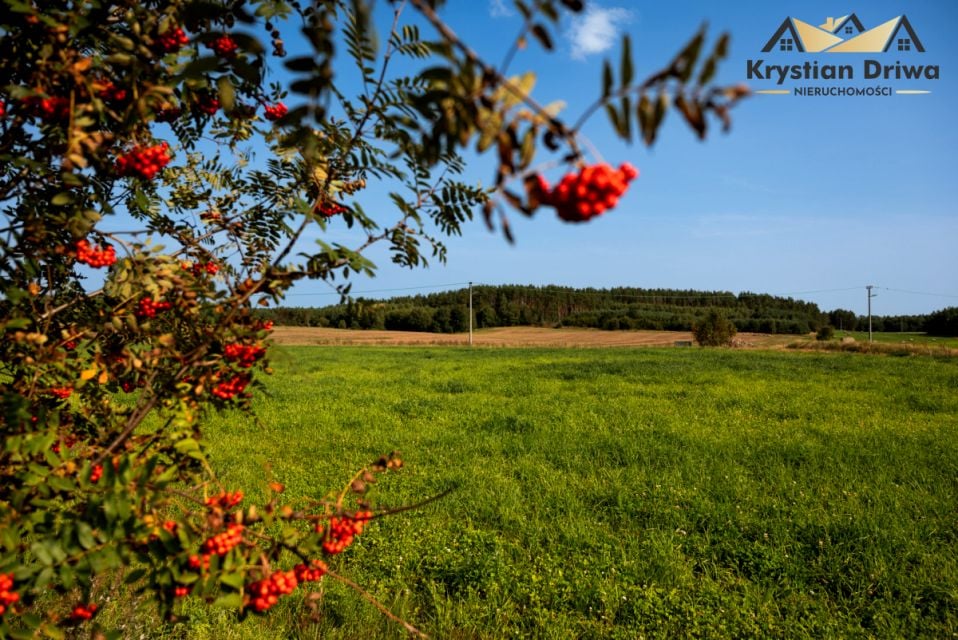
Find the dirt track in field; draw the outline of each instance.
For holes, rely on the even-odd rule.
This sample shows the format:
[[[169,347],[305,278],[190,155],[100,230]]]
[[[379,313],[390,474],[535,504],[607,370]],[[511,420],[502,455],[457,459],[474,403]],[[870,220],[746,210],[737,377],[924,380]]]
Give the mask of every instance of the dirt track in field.
[[[652,347],[675,346],[676,342],[692,341],[691,332],[653,331],[608,331],[570,328],[556,329],[533,327],[506,327],[475,331],[473,340],[474,346],[491,347]],[[374,330],[357,330],[277,326],[272,333],[275,343],[282,345],[366,345],[389,346],[464,346],[468,344],[468,334],[445,334]],[[740,333],[736,339],[737,345],[746,348],[781,348],[797,340],[799,336]]]

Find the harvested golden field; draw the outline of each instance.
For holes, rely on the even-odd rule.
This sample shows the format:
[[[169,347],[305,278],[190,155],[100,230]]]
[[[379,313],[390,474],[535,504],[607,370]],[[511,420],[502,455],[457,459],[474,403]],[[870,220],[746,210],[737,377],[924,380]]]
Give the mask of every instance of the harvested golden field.
[[[605,331],[593,329],[564,328],[558,329],[534,327],[504,327],[475,331],[473,340],[474,346],[489,347],[652,347],[674,346],[678,342],[688,342],[692,340],[691,332],[657,331]],[[273,333],[274,342],[281,345],[377,345],[381,346],[450,345],[468,345],[468,334],[445,334],[398,331],[333,329],[329,328],[276,326]],[[747,348],[781,348],[801,338],[793,335],[779,335],[740,333],[736,338],[736,345]]]

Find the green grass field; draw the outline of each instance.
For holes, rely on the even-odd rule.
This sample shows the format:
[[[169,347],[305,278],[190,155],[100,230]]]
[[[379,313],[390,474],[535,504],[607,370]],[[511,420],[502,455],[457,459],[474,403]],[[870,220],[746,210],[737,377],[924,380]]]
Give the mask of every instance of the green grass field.
[[[958,337],[946,337],[930,336],[924,333],[914,332],[873,332],[872,339],[876,342],[894,344],[907,344],[919,346],[937,346],[951,348],[958,348]],[[852,337],[858,342],[867,342],[869,337],[867,331],[835,331],[836,339],[846,336]]]
[[[953,638],[958,627],[958,359],[690,349],[592,350],[302,347],[278,349],[256,420],[222,415],[207,430],[212,460],[226,486],[253,489],[270,476],[287,484],[287,495],[319,498],[342,485],[357,467],[392,449],[402,450],[407,467],[382,479],[373,495],[381,506],[411,503],[455,486],[453,494],[420,509],[379,520],[334,564],[398,614],[436,638],[839,638]],[[128,623],[129,637],[252,638],[403,638],[406,634],[340,583],[326,581],[320,622],[309,622],[301,597],[289,597],[269,618],[234,624],[229,615],[190,605],[193,621],[165,629]]]

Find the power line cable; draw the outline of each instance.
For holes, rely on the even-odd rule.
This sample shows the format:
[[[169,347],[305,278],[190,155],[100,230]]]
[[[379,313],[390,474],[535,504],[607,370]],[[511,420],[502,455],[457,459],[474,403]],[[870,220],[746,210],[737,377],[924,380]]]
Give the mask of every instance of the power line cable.
[[[876,287],[887,291],[917,295],[921,295],[933,297],[937,297],[958,299],[958,295],[951,294],[935,293],[906,290],[883,287]]]
[[[376,289],[372,289],[360,291],[350,291],[348,295],[351,297],[358,294],[375,293],[402,291],[418,290],[442,288],[457,286],[468,285],[468,282],[451,283],[432,285],[424,285],[413,287],[390,288]],[[333,291],[330,292],[294,293],[286,294],[286,297],[301,296],[325,296],[334,295],[339,296],[343,294]]]

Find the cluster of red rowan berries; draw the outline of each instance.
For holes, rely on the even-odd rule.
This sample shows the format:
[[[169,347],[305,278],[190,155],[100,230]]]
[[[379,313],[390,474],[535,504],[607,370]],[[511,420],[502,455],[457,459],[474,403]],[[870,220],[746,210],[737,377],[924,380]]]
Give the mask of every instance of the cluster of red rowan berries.
[[[98,92],[99,97],[108,102],[119,103],[126,101],[129,96],[129,92],[125,89],[117,86],[111,81],[105,84]]]
[[[369,511],[362,511],[343,518],[335,517],[331,518],[322,546],[324,551],[331,555],[339,554],[343,551],[352,543],[355,536],[361,534],[365,525],[374,515]],[[317,524],[317,533],[323,533],[324,528],[322,524]]]
[[[70,450],[75,445],[78,440],[77,436],[69,435],[64,437],[62,443],[64,445]],[[61,443],[62,442],[58,441],[51,446],[51,451],[58,454],[61,452]]]
[[[167,31],[157,37],[154,41],[155,49],[161,53],[171,53],[177,51],[182,47],[188,44],[189,40],[184,30],[180,27],[168,28]]]
[[[6,106],[4,102],[0,100],[0,117],[2,117],[6,115]]]
[[[90,477],[90,482],[95,484],[100,480],[103,474],[104,469],[102,464],[94,464],[91,470]]]
[[[202,548],[205,554],[225,555],[236,546],[242,542],[242,537],[244,526],[240,523],[229,524],[226,531],[214,535],[203,543]]]
[[[176,598],[181,598],[187,596],[191,590],[191,586],[181,585],[174,587],[172,595]]]
[[[153,179],[159,171],[169,163],[172,158],[169,146],[166,142],[148,147],[136,147],[127,153],[118,157],[116,161],[116,173],[121,176],[138,176],[148,180]]]
[[[212,508],[220,508],[224,510],[228,510],[237,505],[242,501],[244,494],[240,491],[234,492],[222,492],[214,496],[206,498],[205,505]]]
[[[582,222],[599,215],[616,206],[618,200],[628,187],[629,183],[638,176],[638,170],[629,163],[624,163],[616,170],[606,163],[583,167],[578,174],[567,173],[556,187],[550,190],[548,182],[540,175],[535,176],[538,197],[541,203],[555,207],[560,218],[569,222]]]
[[[170,309],[172,306],[170,302],[161,300],[155,301],[149,296],[143,298],[138,302],[136,310],[134,312],[135,316],[139,318],[155,318],[158,312]]]
[[[274,121],[283,117],[288,113],[288,109],[283,102],[279,102],[274,105],[264,105],[264,116],[266,120]]]
[[[78,605],[71,611],[71,618],[75,621],[83,621],[90,620],[94,615],[98,609],[98,605],[91,603],[87,605]]]
[[[29,96],[24,101],[24,105],[29,113],[46,121],[65,120],[69,116],[70,104],[67,98],[60,96],[53,96],[42,98],[35,96]]]
[[[215,396],[222,399],[227,400],[232,398],[236,395],[243,392],[249,382],[249,378],[242,376],[234,376],[228,380],[218,383],[211,392]]]
[[[224,346],[224,357],[230,361],[236,361],[242,368],[250,368],[256,361],[264,356],[266,352],[266,348],[258,345],[245,345],[237,343],[232,343]]]
[[[234,56],[238,48],[237,43],[228,35],[225,34],[218,37],[214,40],[206,45],[211,49],[219,56],[225,58],[230,58]]]
[[[181,107],[177,106],[166,106],[155,111],[155,120],[159,122],[174,122],[182,115],[183,111]]]
[[[14,604],[19,601],[20,597],[18,593],[13,590],[13,574],[0,574],[0,617]]]
[[[220,103],[217,97],[210,93],[201,93],[197,98],[196,106],[199,111],[208,115],[215,115],[220,107]]]
[[[311,582],[318,582],[327,573],[328,569],[327,565],[323,562],[319,560],[313,560],[309,565],[305,564],[299,564],[293,567],[293,571],[297,579],[300,583]]]
[[[73,388],[68,386],[63,387],[56,387],[49,389],[49,393],[55,397],[62,400],[67,398],[73,393]]]
[[[194,276],[198,276],[205,272],[210,275],[215,275],[219,270],[218,265],[212,262],[205,263],[193,263],[185,262],[181,265],[184,270],[192,271],[191,272]]]
[[[170,520],[165,520],[161,525],[162,528],[171,534],[175,535],[178,528],[178,523],[174,521]]]
[[[209,569],[211,558],[211,554],[205,553],[201,555],[191,555],[188,560],[188,566],[193,569],[205,571]]]
[[[316,207],[316,212],[328,218],[342,213],[346,211],[346,207],[334,202],[325,202]]]
[[[93,247],[87,239],[77,240],[74,246],[77,261],[88,265],[95,268],[108,267],[112,265],[116,262],[116,254],[113,246],[106,244],[102,246]]]
[[[246,586],[246,590],[249,595],[249,603],[255,611],[260,612],[266,611],[277,603],[279,596],[292,593],[298,585],[297,577],[293,571],[278,571],[261,580],[255,581]]]

